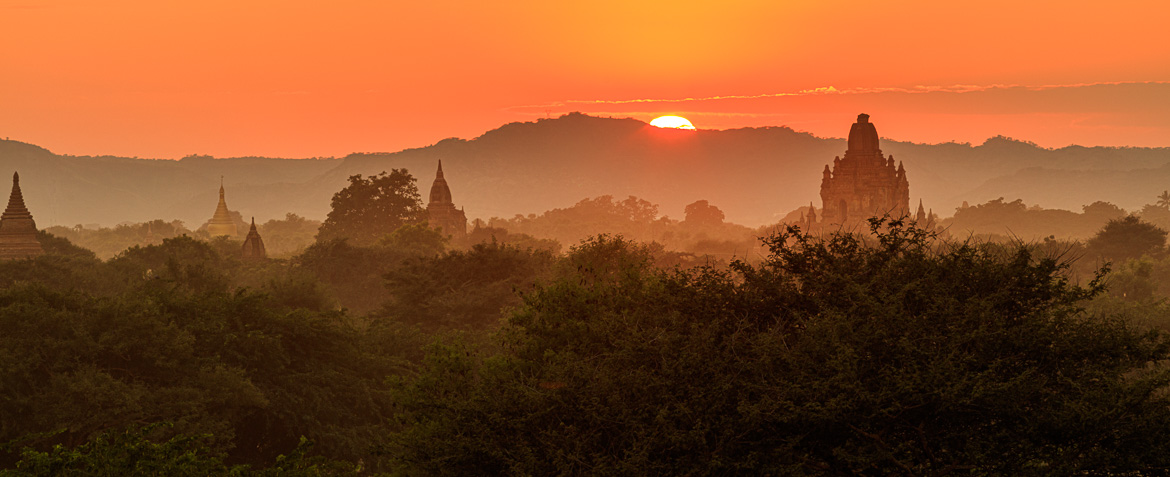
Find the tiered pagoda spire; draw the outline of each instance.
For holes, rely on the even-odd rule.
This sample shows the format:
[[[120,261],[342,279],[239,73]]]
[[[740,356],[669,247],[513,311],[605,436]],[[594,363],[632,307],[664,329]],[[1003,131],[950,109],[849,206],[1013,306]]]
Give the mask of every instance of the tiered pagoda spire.
[[[0,218],[0,259],[6,260],[30,258],[42,255],[44,251],[37,238],[37,229],[32,216],[25,205],[19,183],[19,174],[14,172],[13,181],[13,186],[8,205]]]
[[[223,236],[236,237],[238,234],[237,226],[233,219],[226,205],[225,196],[225,192],[221,176],[221,186],[219,190],[219,201],[213,216],[209,222],[208,227],[208,232],[212,237]]]
[[[249,231],[243,244],[242,258],[246,260],[261,260],[267,258],[265,247],[256,227],[254,218],[253,216]]]
[[[440,159],[436,176],[429,194],[429,202],[427,206],[428,222],[431,227],[441,229],[445,234],[458,238],[466,237],[466,227],[467,221],[464,211],[456,208],[453,203],[450,189],[444,177]]]

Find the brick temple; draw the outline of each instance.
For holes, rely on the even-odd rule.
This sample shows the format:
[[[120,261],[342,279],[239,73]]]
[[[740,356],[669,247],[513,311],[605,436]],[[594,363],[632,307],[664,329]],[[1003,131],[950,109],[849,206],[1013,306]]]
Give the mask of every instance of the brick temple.
[[[866,219],[888,215],[892,218],[900,218],[910,216],[909,186],[905,170],[900,161],[895,168],[894,156],[886,158],[879,147],[879,139],[874,124],[869,121],[869,114],[860,114],[850,130],[847,149],[843,157],[835,157],[832,168],[825,166],[820,194],[822,199],[821,224],[826,225],[841,225],[850,226],[864,223]]]
[[[31,214],[25,205],[19,183],[19,174],[14,172],[12,189],[9,202],[0,219],[0,260],[8,260],[32,258],[42,255],[44,251],[37,237],[38,232],[35,223]]]

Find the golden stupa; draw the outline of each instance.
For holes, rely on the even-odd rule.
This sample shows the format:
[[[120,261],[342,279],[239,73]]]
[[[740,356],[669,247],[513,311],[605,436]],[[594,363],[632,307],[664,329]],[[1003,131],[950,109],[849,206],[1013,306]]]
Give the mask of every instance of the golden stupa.
[[[226,205],[224,189],[221,178],[221,186],[219,190],[219,201],[215,212],[208,225],[208,232],[212,237],[223,236],[236,237],[238,233],[236,224],[232,218],[230,213]]]

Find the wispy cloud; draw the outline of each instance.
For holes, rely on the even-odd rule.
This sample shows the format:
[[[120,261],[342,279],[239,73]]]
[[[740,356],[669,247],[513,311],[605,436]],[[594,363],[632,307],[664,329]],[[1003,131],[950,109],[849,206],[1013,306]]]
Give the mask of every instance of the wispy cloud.
[[[744,127],[784,126],[826,137],[840,137],[843,125],[860,112],[880,115],[883,133],[895,138],[919,142],[977,142],[996,135],[1024,138],[1053,148],[1071,144],[1098,145],[1167,146],[1170,129],[1170,81],[1140,82],[1133,81],[1035,85],[1013,84],[986,84],[922,85],[903,87],[838,88],[830,86],[796,91],[746,95],[738,94],[675,98],[576,99],[507,108],[506,113],[527,118],[551,116],[578,111],[598,116],[629,117],[647,121],[661,114],[677,114],[689,118],[699,129],[730,129]]]
[[[1112,86],[1152,84],[1170,85],[1170,82],[1097,82],[1091,83],[1037,85],[1005,84],[975,85],[967,84],[945,85],[918,85],[910,87],[872,87],[839,89],[831,85],[798,91],[754,94],[737,94],[696,97],[672,98],[596,99],[571,99],[540,104],[514,106],[505,108],[506,111],[532,115],[543,115],[548,110],[560,111],[578,109],[584,109],[590,112],[605,113],[605,111],[597,111],[590,106],[645,105],[661,104],[675,109],[682,104],[699,104],[724,102],[732,100],[756,100],[813,96],[846,95],[868,95],[888,93],[915,94],[938,93],[973,93],[993,91],[1021,90],[1026,91],[1042,91],[1058,89],[1073,89],[1100,86]],[[756,117],[761,114],[744,112],[739,114]],[[733,114],[735,113],[721,110],[720,114]],[[634,111],[625,111],[624,114],[638,114]],[[695,111],[710,114],[715,113],[710,111]]]

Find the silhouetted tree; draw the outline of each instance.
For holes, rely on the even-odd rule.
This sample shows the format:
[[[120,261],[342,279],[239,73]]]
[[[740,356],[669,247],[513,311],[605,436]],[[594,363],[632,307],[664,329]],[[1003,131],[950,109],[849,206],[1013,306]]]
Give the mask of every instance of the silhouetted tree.
[[[1112,261],[1121,261],[1138,257],[1157,254],[1163,251],[1166,242],[1167,232],[1132,215],[1119,219],[1111,220],[1092,238],[1087,243],[1087,250],[1091,253]]]
[[[1157,197],[1156,205],[1166,209],[1170,209],[1170,190],[1165,191]]]
[[[364,178],[360,174],[349,177],[350,185],[335,194],[332,199],[332,209],[318,231],[317,240],[322,241],[339,238],[349,238],[354,245],[369,245],[405,224],[417,223],[425,220],[425,213],[414,178],[404,169],[393,169],[389,174],[385,172]]]
[[[684,210],[685,214],[685,222],[690,224],[697,225],[717,226],[723,223],[725,216],[723,212],[718,207],[710,205],[707,200],[700,200],[686,206]]]
[[[1102,217],[1109,220],[1113,219],[1120,218],[1126,215],[1125,210],[1111,203],[1102,201],[1097,201],[1091,204],[1083,206],[1083,214],[1087,216],[1098,217]]]

